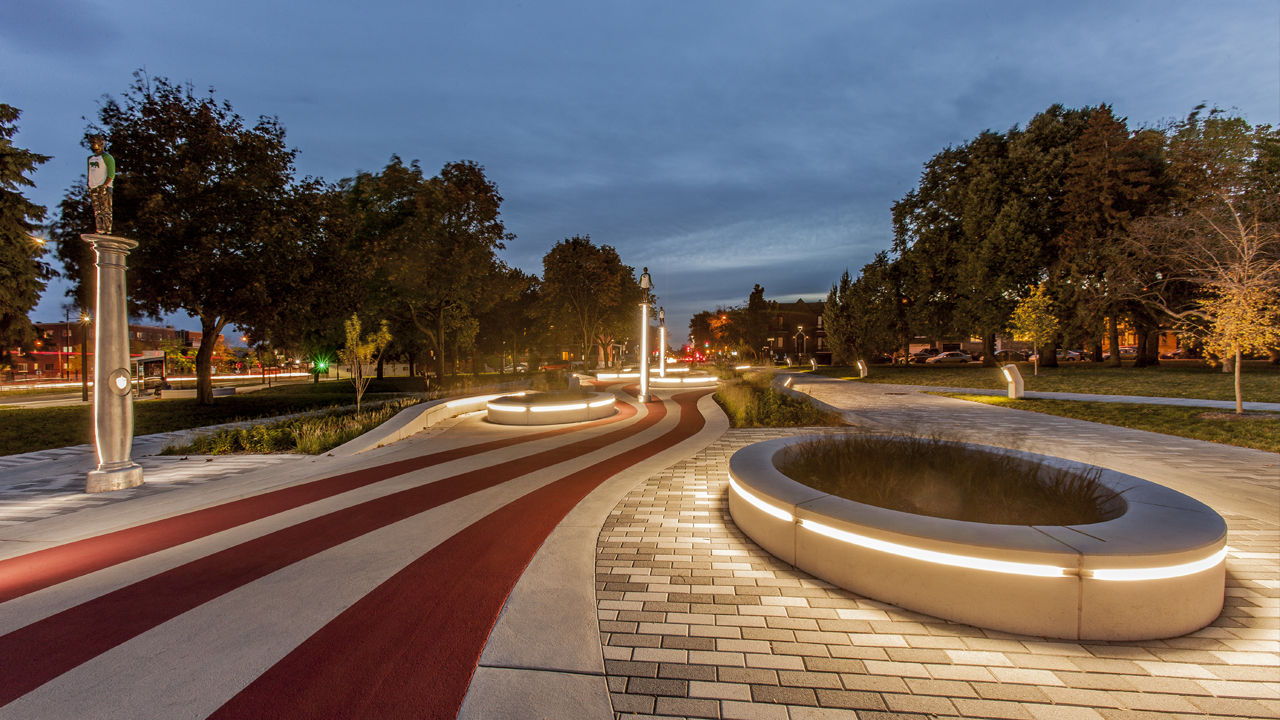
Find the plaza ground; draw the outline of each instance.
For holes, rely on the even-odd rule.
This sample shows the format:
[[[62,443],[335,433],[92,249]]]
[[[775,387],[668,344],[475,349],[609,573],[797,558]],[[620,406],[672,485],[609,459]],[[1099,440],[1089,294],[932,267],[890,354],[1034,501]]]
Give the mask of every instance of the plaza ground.
[[[1143,642],[1070,642],[997,633],[912,613],[840,590],[774,559],[737,531],[726,508],[727,458],[746,443],[805,431],[730,429],[707,393],[686,393],[659,404],[637,405],[621,383],[606,386],[628,403],[614,419],[549,429],[492,426],[477,416],[462,417],[395,444],[356,456],[142,457],[149,482],[140,488],[91,496],[76,491],[92,461],[80,451],[46,451],[0,464],[0,657],[24,659],[0,678],[0,717],[684,717],[792,719],[917,717],[1050,718],[1278,717],[1280,702],[1280,456],[921,394],[917,388],[795,376],[797,389],[842,412],[848,422],[871,431],[943,429],[959,438],[1090,462],[1166,484],[1215,508],[1230,524],[1226,608],[1213,625],[1185,637]]]

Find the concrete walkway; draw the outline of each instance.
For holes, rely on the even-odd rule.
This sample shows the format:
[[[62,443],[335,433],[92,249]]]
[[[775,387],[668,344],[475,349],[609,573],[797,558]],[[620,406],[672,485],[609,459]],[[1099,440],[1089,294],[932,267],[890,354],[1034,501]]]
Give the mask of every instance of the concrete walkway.
[[[863,384],[802,375],[798,387],[868,431],[941,430],[972,441],[1058,455],[1130,472],[1185,492],[1221,511],[1231,528],[1226,609],[1213,625],[1186,637],[1135,643],[1077,643],[996,633],[906,611],[834,588],[774,559],[741,534],[727,515],[727,458],[746,443],[805,431],[730,429],[708,396],[628,408],[623,416],[561,431],[493,426],[465,416],[390,446],[349,457],[150,458],[147,486],[91,497],[56,485],[29,463],[21,500],[0,497],[0,518],[21,501],[36,507],[0,531],[0,658],[22,658],[0,674],[0,718],[343,717],[590,718],[693,717],[795,720],[952,717],[1057,719],[1098,718],[1280,717],[1280,456],[923,394],[910,387]],[[83,477],[83,457],[46,465]]]
[[[1174,398],[1141,396],[1054,392],[1026,391],[1023,397],[1037,399],[1162,405],[1192,407],[1203,407],[1230,410],[1235,411],[1235,402],[1192,398]],[[968,388],[921,386],[889,386],[885,387],[908,387],[921,392],[944,392],[996,396],[1007,396],[1007,390],[976,389]],[[1280,403],[1258,402],[1242,402],[1243,410],[1251,411],[1280,412]]]

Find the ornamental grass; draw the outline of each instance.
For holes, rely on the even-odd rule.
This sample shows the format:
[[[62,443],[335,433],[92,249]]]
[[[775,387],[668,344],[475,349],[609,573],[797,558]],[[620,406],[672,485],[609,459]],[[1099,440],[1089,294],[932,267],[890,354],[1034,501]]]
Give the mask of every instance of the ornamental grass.
[[[223,428],[208,434],[194,435],[188,442],[177,445],[167,445],[160,451],[161,455],[217,455],[247,453],[286,453],[319,454],[341,445],[375,428],[408,407],[422,402],[417,398],[403,398],[359,411],[334,409],[317,416],[300,417],[276,422],[237,428]]]
[[[802,427],[839,426],[844,424],[839,414],[822,409],[807,400],[785,394],[771,386],[774,376],[772,371],[746,373],[739,379],[722,382],[714,397],[725,411],[733,427]]]
[[[1101,469],[1080,471],[1057,467],[993,449],[983,449],[936,437],[890,436],[845,433],[791,446],[777,469],[795,481],[832,495],[873,506],[914,514],[970,522],[1012,525],[1085,525],[1109,520],[1122,515],[1126,506],[1121,493],[1100,482]]]

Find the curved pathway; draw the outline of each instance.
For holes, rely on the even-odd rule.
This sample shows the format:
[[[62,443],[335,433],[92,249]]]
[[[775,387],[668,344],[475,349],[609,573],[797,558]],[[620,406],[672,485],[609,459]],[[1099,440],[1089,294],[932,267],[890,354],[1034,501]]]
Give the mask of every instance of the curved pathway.
[[[712,412],[704,391],[642,406],[625,402],[614,418],[552,429],[497,427],[474,415],[433,433],[353,458],[291,463],[190,491],[180,489],[0,530],[0,718],[299,717],[332,718],[505,717],[502,707],[545,699],[594,717],[609,711],[590,588],[595,535],[610,507],[641,478],[703,447],[724,429],[703,417]],[[530,632],[546,636],[543,656],[524,648]]]

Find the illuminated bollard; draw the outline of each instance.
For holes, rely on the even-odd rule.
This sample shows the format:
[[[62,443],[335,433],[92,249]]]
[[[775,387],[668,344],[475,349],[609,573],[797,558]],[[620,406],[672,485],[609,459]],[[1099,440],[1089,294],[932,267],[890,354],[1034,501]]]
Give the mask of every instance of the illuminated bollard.
[[[861,378],[866,378],[869,374],[869,368],[865,360],[857,360],[857,366],[859,370],[860,375],[858,376]]]
[[[1016,365],[1012,364],[1008,364],[1001,368],[1001,369],[1008,383],[1008,397],[1013,399],[1022,398],[1024,394],[1024,381]]]

